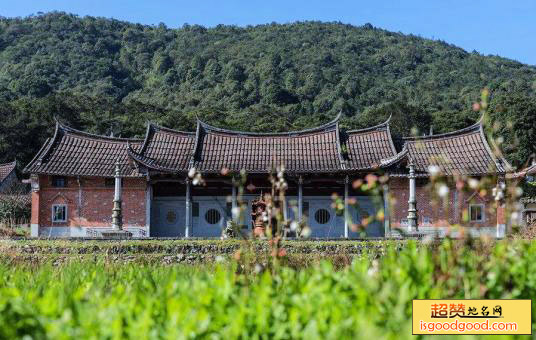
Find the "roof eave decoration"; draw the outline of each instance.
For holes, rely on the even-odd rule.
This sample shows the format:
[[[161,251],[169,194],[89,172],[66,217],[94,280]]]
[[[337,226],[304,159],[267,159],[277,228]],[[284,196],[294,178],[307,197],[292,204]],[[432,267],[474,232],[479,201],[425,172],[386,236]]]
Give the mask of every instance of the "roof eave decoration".
[[[357,129],[349,130],[348,129],[347,133],[355,133],[372,131],[376,130],[380,130],[384,128],[385,128],[389,129],[391,118],[392,120],[392,114],[391,114],[386,121],[376,125],[369,127]]]
[[[339,114],[331,121],[322,125],[315,127],[301,130],[297,131],[283,132],[250,132],[235,130],[226,129],[213,126],[200,120],[199,118],[197,119],[198,129],[201,128],[209,132],[217,132],[225,134],[245,136],[259,137],[280,136],[296,136],[329,130],[333,128],[338,128],[338,124],[342,114],[340,111]]]
[[[405,145],[404,145],[403,149],[398,153],[393,156],[393,157],[381,160],[380,167],[382,168],[386,168],[401,162],[405,159],[407,161],[409,157],[407,157],[409,153]]]
[[[496,165],[497,169],[500,169],[502,174],[514,172],[514,168],[506,159],[503,155],[496,143],[491,138],[491,143],[493,147],[493,150],[490,143],[486,137],[481,118],[480,125],[480,134],[486,148],[490,154]]]
[[[336,131],[337,151],[338,151],[339,161],[341,165],[342,170],[346,170],[346,160],[344,159],[341,144],[342,142],[340,134],[339,124],[339,120],[341,116],[342,112],[341,110],[337,116],[335,120],[334,119],[336,126],[335,132]]]
[[[144,156],[137,152],[132,148],[130,144],[127,144],[127,152],[129,156],[136,162],[144,166],[149,169],[155,170],[161,172],[172,173],[176,173],[180,171],[175,170],[177,169],[162,166],[156,163],[158,162],[151,158]]]

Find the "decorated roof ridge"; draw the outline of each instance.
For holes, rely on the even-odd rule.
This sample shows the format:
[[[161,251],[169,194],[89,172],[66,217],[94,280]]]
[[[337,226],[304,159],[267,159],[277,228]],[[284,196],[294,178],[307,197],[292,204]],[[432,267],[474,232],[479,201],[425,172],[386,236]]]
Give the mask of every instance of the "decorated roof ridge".
[[[260,137],[265,136],[267,137],[272,136],[277,137],[290,136],[290,137],[294,136],[314,133],[319,132],[323,132],[333,128],[337,128],[342,113],[339,113],[334,119],[329,122],[319,126],[311,128],[296,131],[282,132],[250,132],[237,130],[233,130],[216,127],[204,122],[197,118],[198,125],[204,129],[210,132],[217,132],[227,134],[237,135],[242,136]]]
[[[343,154],[342,148],[341,143],[342,145],[342,140],[341,138],[339,125],[339,121],[337,118],[335,130],[336,136],[336,144],[339,161],[341,165],[342,170],[346,170],[347,166],[347,164]],[[341,114],[341,113],[336,117],[339,118]]]
[[[380,167],[387,167],[397,163],[398,162],[404,158],[409,152],[406,146],[407,145],[404,145],[401,151],[393,156],[389,158],[384,159],[380,161]]]
[[[389,129],[390,125],[390,122],[392,118],[392,114],[391,114],[386,121],[376,125],[370,127],[366,127],[364,128],[347,130],[346,133],[356,133],[367,132],[371,131],[378,130],[385,128]]]
[[[24,173],[28,173],[30,167],[41,158],[40,156],[48,146],[51,139],[52,138],[47,138],[39,150],[29,163],[25,166],[22,172]]]
[[[61,132],[66,132],[83,137],[94,139],[98,139],[113,142],[143,142],[143,139],[139,138],[128,138],[108,136],[91,133],[73,128],[63,124],[56,120],[56,125]]]
[[[151,129],[158,130],[171,133],[178,134],[195,135],[195,133],[196,132],[179,130],[175,129],[166,127],[158,124],[154,122],[149,121],[148,124],[148,129]]]
[[[483,114],[477,122],[467,127],[457,130],[449,132],[439,134],[435,134],[422,136],[412,136],[402,137],[402,140],[409,142],[413,141],[438,139],[452,137],[462,135],[470,132],[474,132],[482,129],[483,123]]]
[[[492,138],[493,151],[484,131],[483,126],[481,122],[482,117],[480,121],[480,127],[479,132],[482,139],[484,143],[485,147],[496,164],[497,168],[503,168],[505,172],[511,173],[515,170],[513,166],[509,163],[503,155],[499,147],[495,143]]]
[[[127,154],[137,162],[148,168],[150,168],[156,170],[167,172],[178,172],[177,169],[162,166],[158,164],[156,160],[143,155],[143,154],[137,152],[131,147],[130,143],[127,143]]]
[[[189,164],[189,168],[193,168],[195,160],[199,155],[198,154],[200,150],[199,144],[200,145],[201,126],[199,118],[197,118],[197,122],[195,136],[194,147],[190,156]]]

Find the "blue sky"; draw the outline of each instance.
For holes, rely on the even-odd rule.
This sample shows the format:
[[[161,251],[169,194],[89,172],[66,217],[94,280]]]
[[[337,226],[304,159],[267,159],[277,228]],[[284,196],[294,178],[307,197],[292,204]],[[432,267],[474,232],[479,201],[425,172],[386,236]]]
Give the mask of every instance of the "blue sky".
[[[222,0],[218,1],[208,0],[187,1],[169,0],[98,0],[86,1],[64,0],[0,0],[0,15],[8,17],[22,16],[55,10],[84,15],[108,17],[146,24],[156,24],[163,22],[170,27],[180,27],[185,23],[202,25],[210,27],[219,24],[233,24],[241,26],[274,22],[283,23],[306,20],[333,21],[361,25],[368,22],[378,27],[398,32],[415,34],[428,38],[440,39],[459,46],[469,51],[475,50],[481,53],[497,55],[536,65],[536,0],[487,0],[420,0],[392,1],[374,0],[363,1],[303,0],[274,0],[254,1]]]

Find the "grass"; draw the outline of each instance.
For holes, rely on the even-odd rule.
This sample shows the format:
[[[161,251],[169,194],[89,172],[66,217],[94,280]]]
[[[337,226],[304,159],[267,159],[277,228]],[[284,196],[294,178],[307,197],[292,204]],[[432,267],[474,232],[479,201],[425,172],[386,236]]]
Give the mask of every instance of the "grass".
[[[390,338],[411,338],[411,299],[418,298],[530,298],[536,296],[536,244],[524,241],[503,241],[491,243],[446,241],[432,248],[409,240],[402,249],[392,243],[387,245],[383,256],[373,259],[366,255],[354,258],[351,264],[338,269],[327,261],[299,270],[285,266],[285,256],[279,260],[280,266],[272,267],[271,263],[260,263],[256,257],[248,260],[244,254],[233,259],[195,265],[163,265],[154,263],[120,264],[110,258],[90,257],[59,263],[50,260],[39,263],[2,261],[0,265],[0,338],[20,338],[28,334],[35,338],[134,338],[139,339],[162,338],[260,338],[293,339]]]

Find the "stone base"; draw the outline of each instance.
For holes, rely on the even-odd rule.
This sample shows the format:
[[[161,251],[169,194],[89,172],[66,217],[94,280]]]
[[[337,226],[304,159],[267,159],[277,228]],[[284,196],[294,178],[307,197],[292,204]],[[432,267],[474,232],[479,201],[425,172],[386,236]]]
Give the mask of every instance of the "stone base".
[[[103,230],[105,231],[100,231],[100,235],[102,238],[111,239],[128,239],[132,238],[133,234],[131,232],[124,230]]]

